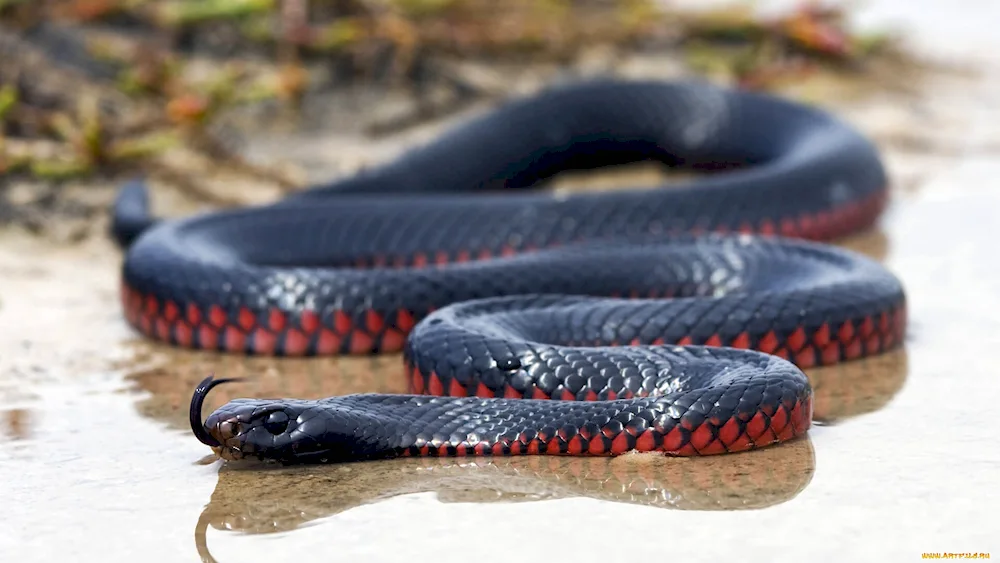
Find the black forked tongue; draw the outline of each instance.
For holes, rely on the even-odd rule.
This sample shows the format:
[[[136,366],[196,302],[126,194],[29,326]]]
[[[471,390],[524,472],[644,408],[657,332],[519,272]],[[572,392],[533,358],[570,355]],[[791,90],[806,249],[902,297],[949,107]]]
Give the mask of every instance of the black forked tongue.
[[[215,380],[213,375],[208,375],[196,388],[192,397],[189,413],[189,419],[192,431],[197,439],[204,444],[213,447],[217,447],[221,445],[215,438],[210,435],[201,418],[201,413],[204,401],[210,390],[219,385],[228,382],[241,381],[241,378],[232,378]]]

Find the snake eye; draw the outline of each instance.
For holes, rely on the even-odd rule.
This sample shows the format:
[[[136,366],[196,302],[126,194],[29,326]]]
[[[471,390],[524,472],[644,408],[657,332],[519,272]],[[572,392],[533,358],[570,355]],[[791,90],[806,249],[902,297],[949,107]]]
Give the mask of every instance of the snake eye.
[[[289,417],[283,411],[276,411],[269,414],[264,424],[264,428],[271,434],[276,435],[283,433],[287,428],[289,421]]]

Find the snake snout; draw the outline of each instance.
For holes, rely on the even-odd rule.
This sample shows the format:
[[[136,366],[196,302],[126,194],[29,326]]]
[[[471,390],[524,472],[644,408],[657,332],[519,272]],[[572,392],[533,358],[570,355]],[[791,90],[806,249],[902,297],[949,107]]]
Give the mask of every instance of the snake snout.
[[[239,435],[240,431],[240,422],[236,416],[224,417],[210,417],[206,422],[205,429],[212,437],[223,445]]]
[[[245,430],[245,426],[236,415],[224,413],[212,413],[205,422],[204,430],[216,444],[208,444],[220,458],[227,460],[236,460],[244,458],[245,450],[245,445],[241,443],[240,434]]]
[[[203,432],[207,440],[201,440],[208,445],[219,458],[226,461],[238,461],[257,454],[260,448],[256,441],[247,436],[255,433],[257,424],[248,415],[246,409],[232,408],[221,408],[207,417],[203,425]]]

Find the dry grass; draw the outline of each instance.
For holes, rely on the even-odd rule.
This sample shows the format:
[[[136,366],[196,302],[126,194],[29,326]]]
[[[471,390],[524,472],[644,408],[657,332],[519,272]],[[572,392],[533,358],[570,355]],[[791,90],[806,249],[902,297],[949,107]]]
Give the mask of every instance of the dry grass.
[[[892,42],[883,37],[858,37],[851,32],[841,12],[808,6],[767,22],[756,18],[749,9],[692,14],[664,11],[651,0],[510,0],[500,8],[494,0],[0,0],[0,174],[53,182],[164,167],[160,154],[180,145],[284,183],[286,178],[245,164],[210,133],[215,117],[230,107],[267,101],[295,109],[304,94],[362,81],[418,90],[428,82],[440,81],[474,99],[479,93],[477,83],[437,60],[547,62],[571,66],[583,48],[604,45],[623,50],[654,50],[671,54],[689,70],[746,88],[770,89],[824,70],[864,75],[875,61],[896,56]]]

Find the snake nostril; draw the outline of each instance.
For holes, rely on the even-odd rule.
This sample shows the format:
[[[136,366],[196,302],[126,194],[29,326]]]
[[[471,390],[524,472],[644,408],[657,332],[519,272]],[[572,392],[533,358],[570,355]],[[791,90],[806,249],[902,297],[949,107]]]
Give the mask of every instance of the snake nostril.
[[[235,436],[239,433],[240,427],[239,422],[234,420],[227,420],[219,423],[217,427],[221,439],[223,440],[231,438]]]

